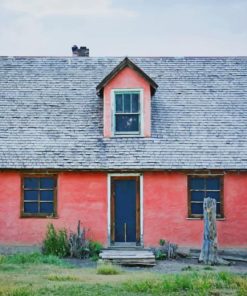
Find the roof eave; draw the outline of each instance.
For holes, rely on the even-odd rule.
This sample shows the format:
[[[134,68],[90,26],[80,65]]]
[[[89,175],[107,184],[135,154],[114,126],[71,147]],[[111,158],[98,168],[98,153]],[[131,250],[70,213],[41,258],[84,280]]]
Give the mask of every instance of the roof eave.
[[[156,82],[151,78],[141,69],[135,64],[127,57],[125,57],[106,77],[97,85],[96,90],[98,96],[103,97],[103,90],[104,88],[109,82],[111,80],[122,70],[126,67],[128,67],[139,73],[145,80],[147,80],[150,85],[151,91],[151,95],[153,96],[158,86]]]

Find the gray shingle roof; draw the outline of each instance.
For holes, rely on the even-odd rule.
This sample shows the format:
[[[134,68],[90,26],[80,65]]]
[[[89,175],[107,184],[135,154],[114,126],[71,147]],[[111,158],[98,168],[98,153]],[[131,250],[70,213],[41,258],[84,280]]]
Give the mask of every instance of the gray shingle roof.
[[[95,86],[124,58],[30,57],[0,57],[0,168],[6,168],[98,169],[247,169],[247,57],[190,57],[184,58],[162,57],[146,58],[136,57],[130,59],[151,77],[159,86],[152,100],[152,138],[103,138],[102,99],[97,96]]]

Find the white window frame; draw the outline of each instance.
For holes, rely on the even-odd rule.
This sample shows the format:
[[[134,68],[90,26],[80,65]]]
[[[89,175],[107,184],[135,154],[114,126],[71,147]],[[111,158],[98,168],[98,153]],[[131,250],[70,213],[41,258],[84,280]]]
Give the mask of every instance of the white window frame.
[[[111,115],[112,113],[111,119],[112,125],[111,123],[112,136],[117,137],[141,137],[143,136],[144,124],[144,117],[143,98],[143,89],[139,88],[121,88],[119,89],[112,89],[111,94]],[[123,92],[137,92],[139,93],[140,105],[140,109],[139,128],[139,132],[116,132],[115,129],[115,112],[116,108],[115,103],[115,95],[116,93],[120,93]]]

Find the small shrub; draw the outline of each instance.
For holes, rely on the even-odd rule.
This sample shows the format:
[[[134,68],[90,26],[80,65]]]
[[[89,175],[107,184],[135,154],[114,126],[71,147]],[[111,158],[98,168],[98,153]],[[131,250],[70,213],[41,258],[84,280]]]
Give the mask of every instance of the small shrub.
[[[99,258],[99,255],[103,248],[102,244],[96,241],[90,241],[89,244],[89,256],[95,260]]]
[[[68,240],[70,251],[70,255],[71,257],[80,258],[87,258],[89,255],[89,242],[86,238],[86,229],[84,226],[81,231],[80,221],[78,221],[77,231],[76,233],[72,232],[70,233],[69,238],[69,242]]]
[[[97,274],[108,275],[116,275],[121,273],[121,271],[119,267],[114,265],[110,263],[100,263],[97,267]]]
[[[95,262],[99,260],[99,255],[95,255],[89,258],[91,259],[91,260]]]
[[[48,275],[47,278],[48,280],[53,281],[76,281],[81,280],[78,277],[69,275],[62,275],[50,274],[52,275]]]
[[[64,257],[68,255],[69,253],[69,249],[67,233],[66,229],[62,229],[56,230],[53,224],[51,223],[52,224],[48,224],[47,229],[45,240],[43,242],[43,253],[46,255],[55,255],[59,257]]]
[[[166,242],[164,239],[160,239],[159,244],[160,246],[164,246]]]
[[[156,252],[155,250],[155,259],[158,260],[163,260],[167,259],[167,255],[163,252],[161,250],[157,250]]]
[[[177,251],[178,246],[175,244],[168,242],[170,241],[165,241],[164,239],[160,239],[159,242],[160,247],[153,249],[153,250],[156,260],[160,260],[176,258],[177,256],[176,249]]]

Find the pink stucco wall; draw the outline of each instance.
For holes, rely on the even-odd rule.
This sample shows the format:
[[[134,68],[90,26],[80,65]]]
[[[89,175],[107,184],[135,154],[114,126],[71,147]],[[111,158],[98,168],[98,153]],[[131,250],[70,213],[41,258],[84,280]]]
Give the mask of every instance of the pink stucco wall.
[[[98,240],[104,243],[107,241],[107,178],[106,174],[100,173],[61,173],[58,177],[58,219],[36,218],[20,218],[21,179],[20,173],[7,173],[0,173],[0,244],[40,244],[43,240],[48,222],[52,222],[56,227],[64,227],[75,231],[77,226],[78,220],[81,220],[82,225],[89,229],[88,236],[95,240]]]
[[[158,173],[144,173],[144,244],[148,246],[156,245],[160,238],[166,239],[183,246],[188,246],[201,247],[203,224],[203,220],[191,220],[187,219],[188,212],[187,197],[187,175],[180,173]],[[223,248],[232,247],[243,248],[247,248],[247,173],[243,174],[227,174],[224,178],[224,210],[225,220],[217,220],[219,246]]]
[[[0,244],[11,245],[30,244],[28,245],[41,244],[48,222],[52,222],[55,226],[75,230],[77,225],[77,221],[81,220],[82,224],[90,229],[89,234],[91,238],[107,244],[107,173],[65,172],[58,175],[58,219],[34,218],[20,218],[21,176],[19,172],[0,172]],[[144,242],[145,246],[157,245],[160,238],[167,239],[182,246],[201,247],[203,220],[187,220],[187,177],[184,173],[144,172],[144,197]],[[231,247],[242,248],[247,248],[247,173],[227,173],[224,178],[224,206],[225,220],[217,221],[219,246],[223,248]]]
[[[151,134],[151,95],[150,86],[148,82],[136,72],[130,68],[126,67],[121,71],[105,86],[104,91],[104,137],[110,137],[113,135],[111,125],[112,127],[112,116],[111,111],[112,113],[111,100],[111,91],[115,89],[142,89],[143,91],[143,136],[148,138]]]

